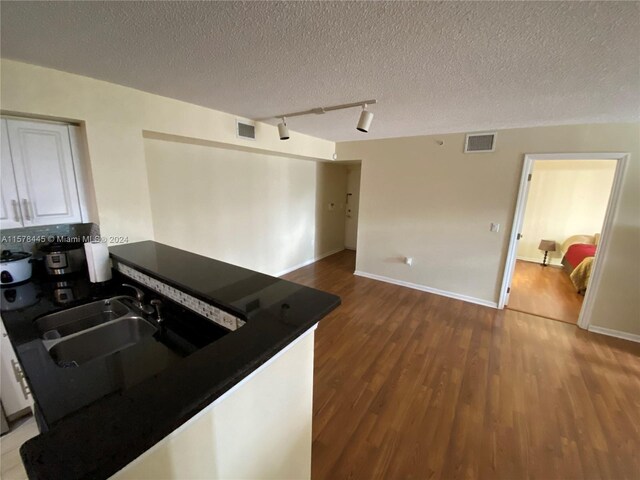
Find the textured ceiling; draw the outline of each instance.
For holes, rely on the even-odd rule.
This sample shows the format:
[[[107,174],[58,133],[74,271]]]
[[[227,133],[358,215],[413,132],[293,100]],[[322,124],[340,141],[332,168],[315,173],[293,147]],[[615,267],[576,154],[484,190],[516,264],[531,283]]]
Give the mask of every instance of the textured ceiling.
[[[373,98],[379,99],[371,131],[367,136],[356,131],[357,109],[289,120],[290,129],[337,141],[551,124],[637,121],[640,117],[640,2],[368,2],[1,2],[1,56],[97,78],[251,118]]]

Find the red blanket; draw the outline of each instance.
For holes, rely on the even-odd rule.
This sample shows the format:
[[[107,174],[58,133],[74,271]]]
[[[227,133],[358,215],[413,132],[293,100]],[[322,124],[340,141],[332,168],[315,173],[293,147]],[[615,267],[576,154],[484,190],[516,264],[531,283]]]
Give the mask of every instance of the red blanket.
[[[576,268],[586,257],[591,257],[595,256],[596,249],[596,245],[586,244],[574,244],[569,247],[565,256],[566,260],[570,264],[572,268]]]

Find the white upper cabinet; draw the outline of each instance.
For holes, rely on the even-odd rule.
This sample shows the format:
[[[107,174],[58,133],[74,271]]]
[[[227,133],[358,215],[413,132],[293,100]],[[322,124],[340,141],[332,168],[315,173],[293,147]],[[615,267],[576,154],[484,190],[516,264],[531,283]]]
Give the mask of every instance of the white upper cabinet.
[[[1,228],[14,228],[22,226],[22,218],[19,205],[19,199],[16,186],[13,166],[11,158],[6,121],[2,119],[1,143],[0,162],[1,160],[0,171],[0,179],[1,183],[0,196],[0,224]]]
[[[3,119],[2,160],[2,195],[3,207],[1,220],[3,228],[12,228],[18,226],[32,226],[82,222],[78,190],[70,141],[69,126],[57,124]],[[9,186],[9,179],[5,180],[5,165],[12,164],[15,182],[15,187]],[[5,146],[7,138],[10,154],[10,161],[5,160]],[[18,212],[21,218],[21,224],[15,224]],[[7,202],[7,220],[5,221],[5,202]]]

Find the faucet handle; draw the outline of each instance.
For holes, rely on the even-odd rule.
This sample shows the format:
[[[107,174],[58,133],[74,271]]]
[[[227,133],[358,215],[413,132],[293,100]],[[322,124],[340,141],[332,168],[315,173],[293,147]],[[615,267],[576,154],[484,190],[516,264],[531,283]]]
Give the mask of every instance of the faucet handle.
[[[156,319],[158,323],[161,323],[163,320],[161,313],[161,308],[163,304],[161,300],[157,299],[154,299],[149,303],[155,307],[156,311],[157,318]]]

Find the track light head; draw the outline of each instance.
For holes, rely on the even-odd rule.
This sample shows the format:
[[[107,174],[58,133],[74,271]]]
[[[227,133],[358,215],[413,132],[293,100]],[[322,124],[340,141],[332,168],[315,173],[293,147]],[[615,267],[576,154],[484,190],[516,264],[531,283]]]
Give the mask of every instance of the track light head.
[[[362,107],[362,111],[357,126],[357,130],[368,133],[373,117],[373,113],[367,111],[367,106],[378,103],[376,99],[368,100],[331,106],[314,108],[309,110],[301,111],[278,115],[261,119],[255,121],[262,121],[276,119],[283,120],[278,125],[278,129],[280,140],[288,140],[290,137],[286,121],[286,117],[294,117],[313,114],[320,115],[328,112],[350,108]]]
[[[373,113],[365,109],[368,106],[364,103],[362,112],[361,112],[357,126],[357,130],[361,132],[368,133],[371,124],[373,119]]]
[[[290,137],[288,128],[286,124],[286,118],[282,116],[282,122],[278,124],[278,129],[280,140],[288,140]]]

